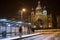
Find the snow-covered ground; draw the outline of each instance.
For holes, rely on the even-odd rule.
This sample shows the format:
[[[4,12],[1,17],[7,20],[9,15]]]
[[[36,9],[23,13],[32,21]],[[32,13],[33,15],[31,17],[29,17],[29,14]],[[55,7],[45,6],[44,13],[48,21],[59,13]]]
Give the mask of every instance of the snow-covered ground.
[[[39,35],[35,34],[32,34],[28,35],[22,35],[22,37],[28,37],[26,38],[21,39],[23,40],[60,40],[60,34],[41,34]],[[11,37],[3,39],[0,39],[1,40],[7,40],[12,39],[21,38],[18,36],[13,37],[11,39]],[[32,36],[32,35],[36,35],[37,36]],[[32,37],[29,37],[30,36]]]
[[[1,39],[0,40],[9,40],[21,38],[19,36],[15,36],[13,37],[9,37]],[[22,38],[27,37],[33,36],[34,35],[38,35],[40,33],[36,33],[34,34],[22,35]]]
[[[24,40],[60,40],[60,33],[59,35],[57,34],[48,34],[50,35],[46,34],[42,34],[40,35],[27,38],[24,38]]]

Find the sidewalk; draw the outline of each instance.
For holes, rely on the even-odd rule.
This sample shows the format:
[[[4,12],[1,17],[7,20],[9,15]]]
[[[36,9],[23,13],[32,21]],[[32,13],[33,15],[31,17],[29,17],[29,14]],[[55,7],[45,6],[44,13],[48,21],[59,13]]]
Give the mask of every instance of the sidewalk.
[[[18,36],[14,36],[16,37],[11,37],[0,39],[1,40],[8,40],[17,39],[21,37]],[[34,33],[34,34],[22,35],[22,37],[21,38],[23,38],[33,36],[41,34],[39,33]]]

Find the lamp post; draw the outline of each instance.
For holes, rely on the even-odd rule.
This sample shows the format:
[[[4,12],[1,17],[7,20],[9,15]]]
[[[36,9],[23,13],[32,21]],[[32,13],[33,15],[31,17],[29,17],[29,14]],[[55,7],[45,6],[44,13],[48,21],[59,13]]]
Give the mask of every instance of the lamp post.
[[[21,10],[18,11],[22,14],[20,14],[21,16],[20,15],[21,18],[21,22],[23,17],[23,12],[25,12],[27,10],[24,8]]]
[[[27,11],[26,10],[24,7],[21,11],[21,22],[23,17],[23,12]]]

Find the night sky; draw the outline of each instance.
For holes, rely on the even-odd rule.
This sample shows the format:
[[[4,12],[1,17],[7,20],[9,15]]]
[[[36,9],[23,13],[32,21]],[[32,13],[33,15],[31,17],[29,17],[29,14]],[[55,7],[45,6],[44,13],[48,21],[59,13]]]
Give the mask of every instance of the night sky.
[[[35,8],[37,4],[37,1],[40,1],[38,0],[0,0],[0,18],[7,18],[12,17],[16,17],[17,14],[19,9],[21,10],[22,8],[26,8],[27,12],[30,13],[32,7]],[[60,4],[59,0],[39,0],[41,1],[41,6],[43,7],[45,5],[47,10],[49,11],[53,11],[54,14],[55,12],[58,16],[60,12]]]

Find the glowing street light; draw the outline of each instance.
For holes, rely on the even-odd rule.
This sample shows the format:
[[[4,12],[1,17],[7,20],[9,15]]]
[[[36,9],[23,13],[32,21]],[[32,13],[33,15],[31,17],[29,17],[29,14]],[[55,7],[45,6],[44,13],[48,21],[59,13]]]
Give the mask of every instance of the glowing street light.
[[[27,10],[24,8],[23,7],[22,12],[25,12]]]
[[[22,21],[23,12],[27,11],[26,10],[24,7],[21,11],[21,19]]]
[[[24,8],[18,11],[20,16],[22,22],[22,20],[24,11],[25,13],[26,11],[26,9]]]

